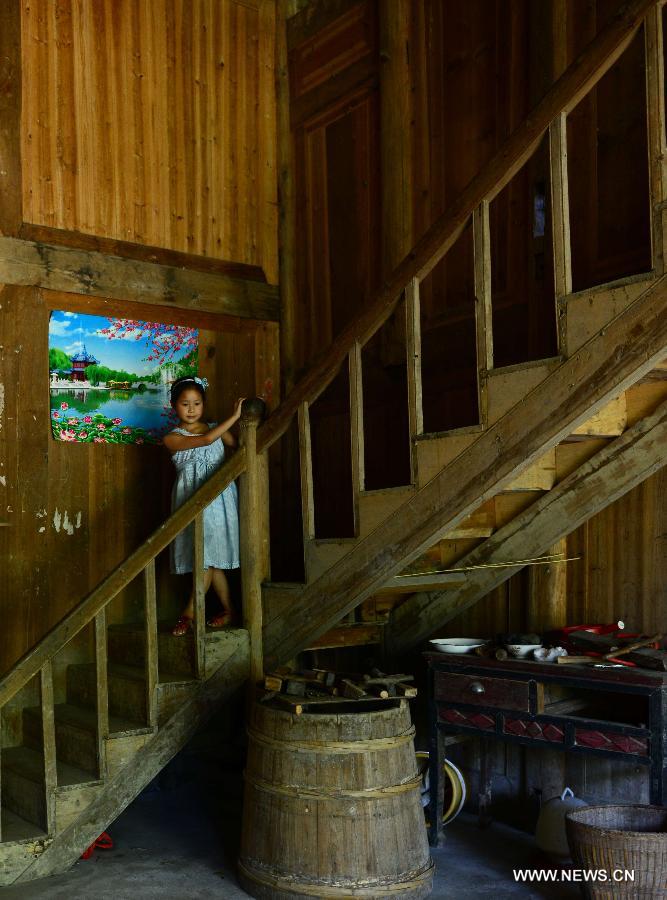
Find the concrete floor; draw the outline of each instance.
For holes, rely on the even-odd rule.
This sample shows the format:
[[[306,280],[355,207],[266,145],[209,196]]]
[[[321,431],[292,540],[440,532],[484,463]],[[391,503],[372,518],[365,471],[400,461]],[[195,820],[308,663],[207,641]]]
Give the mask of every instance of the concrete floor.
[[[110,851],[96,851],[91,859],[79,862],[66,874],[2,890],[2,900],[155,900],[203,900],[207,898],[234,900],[248,896],[236,882],[235,865],[239,843],[242,767],[192,755],[179,759],[119,817],[109,830],[116,847]],[[552,898],[556,900],[573,900],[581,895],[575,885],[529,886],[513,881],[513,867],[549,867],[549,863],[536,852],[531,836],[497,823],[480,832],[474,817],[464,813],[446,829],[446,841],[432,853],[436,866],[433,900],[491,898]]]

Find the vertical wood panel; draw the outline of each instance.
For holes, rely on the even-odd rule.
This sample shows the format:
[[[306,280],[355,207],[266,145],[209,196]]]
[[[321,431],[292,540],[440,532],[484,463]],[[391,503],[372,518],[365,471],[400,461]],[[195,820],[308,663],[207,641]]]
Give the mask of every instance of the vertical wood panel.
[[[23,180],[23,221],[263,266],[270,281],[277,281],[277,217],[275,181],[274,4],[268,0],[255,4],[224,0],[97,0],[93,3],[82,0],[22,0],[23,73],[21,133],[26,176]],[[14,43],[10,4],[5,4],[3,42]],[[19,108],[4,97],[15,119]]]
[[[6,0],[0,6],[0,234],[15,235],[22,221],[21,175],[21,140],[20,135],[22,83],[21,58],[21,0]]]

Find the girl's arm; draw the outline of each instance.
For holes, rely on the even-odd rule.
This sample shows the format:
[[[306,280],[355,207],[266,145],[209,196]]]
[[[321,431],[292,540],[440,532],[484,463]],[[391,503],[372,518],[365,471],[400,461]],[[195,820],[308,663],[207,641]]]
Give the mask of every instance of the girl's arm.
[[[235,446],[235,437],[227,430],[237,422],[241,414],[241,404],[245,398],[240,398],[237,402],[235,410],[231,417],[204,433],[187,435],[171,432],[164,436],[163,443],[172,454],[181,450],[191,449],[210,445],[220,438],[229,446]]]

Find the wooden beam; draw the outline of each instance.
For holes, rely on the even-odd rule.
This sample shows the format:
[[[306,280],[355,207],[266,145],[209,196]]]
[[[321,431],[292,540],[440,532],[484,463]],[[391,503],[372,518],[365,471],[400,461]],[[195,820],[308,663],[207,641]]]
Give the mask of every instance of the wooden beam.
[[[134,301],[263,320],[279,320],[278,290],[275,286],[212,273],[161,265],[140,260],[111,256],[94,251],[81,250],[0,236],[0,283],[39,287],[72,293]]]
[[[558,350],[563,355],[567,347],[565,329],[567,318],[561,307],[564,298],[572,292],[572,274],[567,157],[567,125],[565,113],[561,113],[551,124],[549,133],[550,143],[550,169],[552,228],[552,240],[555,294],[558,334]]]
[[[144,541],[142,545],[96,587],[36,645],[28,651],[0,681],[0,708],[28,681],[38,673],[45,662],[52,657],[106,606],[108,602],[142,572],[147,563],[168,546],[177,534],[191,522],[212,500],[244,471],[246,455],[241,447],[205,484]]]
[[[21,109],[22,88],[21,43],[21,0],[4,0],[0,5],[0,235],[17,235],[22,219]]]
[[[380,289],[370,298],[364,309],[341,333],[322,356],[310,369],[258,433],[258,450],[264,450],[282,436],[302,401],[312,401],[314,391],[321,391],[334,378],[355,341],[364,344],[382,325],[393,312],[407,283],[416,276],[421,281],[428,275],[457,240],[475,209],[485,200],[491,201],[533,155],[550,123],[564,110],[572,109],[612,66],[633,38],[644,17],[654,4],[656,0],[632,0],[618,11],[500,148],[492,159],[427,231]]]
[[[667,401],[652,414],[637,423],[597,453],[551,490],[460,561],[459,566],[488,564],[541,555],[551,546],[662,467],[667,461]],[[399,654],[432,635],[434,631],[471,606],[519,570],[519,568],[485,569],[467,575],[465,582],[454,591],[441,591],[416,594],[395,610],[387,630],[387,639],[392,653]]]
[[[383,585],[481,504],[495,494],[608,401],[645,374],[664,356],[667,349],[667,279],[662,278],[631,306],[550,375],[458,457],[415,494],[400,510],[359,543],[338,563],[305,589],[297,610],[288,612],[281,621],[268,624],[265,634],[266,665],[273,666],[289,659],[364,599],[382,589]]]

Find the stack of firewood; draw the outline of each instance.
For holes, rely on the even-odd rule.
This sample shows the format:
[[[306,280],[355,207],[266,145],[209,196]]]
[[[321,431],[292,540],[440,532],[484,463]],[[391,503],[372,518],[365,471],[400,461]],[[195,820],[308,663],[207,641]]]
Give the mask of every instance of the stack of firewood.
[[[380,699],[387,699],[401,697],[412,698],[417,696],[417,688],[408,683],[414,681],[414,676],[406,674],[386,674],[375,668],[368,674],[358,674],[340,673],[323,669],[317,669],[293,671],[287,668],[281,668],[266,675],[264,681],[264,688],[268,693],[261,699],[266,700],[274,698],[294,707],[323,702]]]

